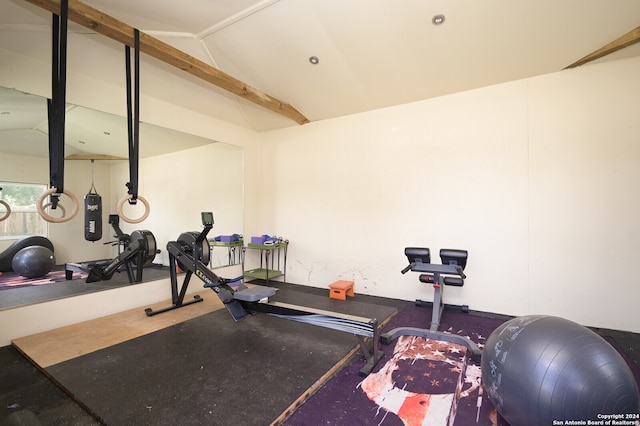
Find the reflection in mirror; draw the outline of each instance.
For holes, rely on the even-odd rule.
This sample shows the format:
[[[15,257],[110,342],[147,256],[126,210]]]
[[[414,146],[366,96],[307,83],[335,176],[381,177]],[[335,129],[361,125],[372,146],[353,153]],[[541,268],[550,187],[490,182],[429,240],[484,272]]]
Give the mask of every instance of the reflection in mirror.
[[[200,211],[214,211],[215,225],[209,237],[213,239],[222,235],[242,234],[243,214],[243,148],[140,122],[140,177],[139,194],[145,197],[151,205],[151,215],[143,222],[135,225],[119,222],[125,235],[140,230],[149,230],[156,237],[159,253],[143,276],[143,281],[168,277],[166,244],[186,231],[200,231]],[[115,214],[117,201],[127,192],[125,185],[129,180],[127,118],[67,104],[65,136],[65,189],[71,189],[81,201],[94,182],[102,198],[102,239],[96,242],[84,241],[84,220],[82,212],[70,222],[63,224],[49,224],[45,236],[51,240],[55,248],[56,264],[64,270],[64,264],[110,259],[118,255],[117,246],[112,244],[115,232],[107,221],[109,214]],[[48,147],[47,99],[0,87],[0,180],[7,182],[28,183],[49,185]],[[34,296],[30,299],[8,296],[18,290],[0,290],[0,309],[75,295],[71,292],[53,292],[54,285],[24,287]],[[83,285],[90,286],[83,292],[91,292],[129,284],[127,272],[115,273],[112,280]],[[224,267],[230,263],[226,247],[213,246],[210,268]],[[17,239],[0,237],[0,254]],[[138,217],[139,213],[126,211],[127,216]],[[85,281],[74,279],[76,285]]]
[[[0,87],[0,152],[20,155],[48,157],[48,129],[46,100],[38,96]],[[126,118],[74,105],[67,105],[65,121],[65,157],[76,155],[109,156],[128,158],[128,138]],[[147,158],[214,143],[215,141],[140,122],[140,158]]]

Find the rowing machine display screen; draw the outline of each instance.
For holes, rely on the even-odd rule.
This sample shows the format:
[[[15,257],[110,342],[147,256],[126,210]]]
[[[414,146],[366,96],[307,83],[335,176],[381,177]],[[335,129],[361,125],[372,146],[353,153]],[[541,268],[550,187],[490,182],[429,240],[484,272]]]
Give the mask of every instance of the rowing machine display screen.
[[[202,222],[204,226],[213,225],[214,221],[213,214],[212,212],[202,212],[201,214],[202,218]]]

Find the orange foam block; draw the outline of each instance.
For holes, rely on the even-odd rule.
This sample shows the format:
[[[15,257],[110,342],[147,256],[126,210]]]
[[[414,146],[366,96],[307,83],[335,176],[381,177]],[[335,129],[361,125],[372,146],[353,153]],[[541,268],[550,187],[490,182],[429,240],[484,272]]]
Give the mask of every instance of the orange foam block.
[[[346,300],[346,296],[354,297],[355,293],[353,287],[355,282],[351,281],[339,280],[329,285],[330,290],[329,294],[330,298],[342,300]]]

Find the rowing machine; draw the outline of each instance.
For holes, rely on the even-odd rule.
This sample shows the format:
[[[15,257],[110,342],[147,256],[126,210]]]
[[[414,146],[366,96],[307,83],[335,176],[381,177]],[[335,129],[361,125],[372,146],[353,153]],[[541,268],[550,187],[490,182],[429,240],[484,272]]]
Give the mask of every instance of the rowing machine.
[[[69,262],[65,263],[65,276],[67,280],[72,279],[73,272],[87,273],[86,283],[110,280],[115,272],[125,266],[130,284],[142,282],[143,268],[151,263],[158,252],[155,237],[150,231],[144,230],[134,231],[131,235],[123,233],[119,226],[119,215],[109,215],[109,222],[114,229],[117,240],[106,243],[118,246],[118,255],[112,259],[75,263]]]
[[[157,254],[155,237],[150,231],[144,230],[137,230],[131,234],[124,250],[117,256],[108,263],[96,264],[89,267],[86,281],[87,283],[110,280],[115,272],[119,270],[122,266],[126,267],[130,283],[141,282],[143,273],[143,267],[151,263]],[[134,276],[134,266],[136,271]]]
[[[167,249],[169,256],[169,262],[172,299],[172,304],[167,307],[155,310],[149,308],[145,309],[146,316],[152,316],[188,305],[203,301],[199,295],[195,295],[193,299],[185,301],[185,296],[193,273],[216,292],[236,322],[248,315],[240,303],[233,298],[234,290],[228,285],[243,278],[227,279],[220,277],[210,270],[206,265],[209,261],[209,243],[206,237],[214,223],[213,214],[209,212],[203,212],[201,216],[204,228],[200,233],[194,232],[186,232],[181,234],[177,240],[168,242]],[[178,287],[177,266],[186,273],[180,289]]]
[[[177,241],[167,243],[167,249],[169,253],[172,295],[172,305],[157,310],[145,309],[146,316],[151,316],[191,304],[204,301],[198,294],[188,301],[184,300],[190,278],[194,274],[204,282],[204,287],[213,290],[218,296],[233,319],[237,322],[254,313],[262,313],[284,319],[292,320],[335,330],[351,333],[355,336],[366,359],[366,365],[359,371],[362,376],[368,375],[385,353],[379,350],[378,344],[380,339],[377,319],[356,316],[282,303],[267,303],[263,301],[276,294],[276,288],[256,285],[249,287],[242,284],[235,290],[229,284],[243,279],[243,277],[228,279],[219,277],[206,266],[209,260],[209,243],[206,237],[213,224],[213,214],[205,211],[202,215],[204,229],[200,233],[190,232],[181,234]],[[178,289],[176,265],[186,272],[182,287]],[[369,350],[364,339],[369,338],[374,346]]]

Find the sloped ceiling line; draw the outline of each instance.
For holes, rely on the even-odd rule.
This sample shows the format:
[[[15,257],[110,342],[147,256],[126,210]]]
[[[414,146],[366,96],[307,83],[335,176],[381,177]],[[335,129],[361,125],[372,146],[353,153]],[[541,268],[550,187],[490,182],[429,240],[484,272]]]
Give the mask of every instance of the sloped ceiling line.
[[[574,68],[603,57],[634,44],[640,42],[640,26],[639,26],[613,41],[566,67],[565,69]]]
[[[310,120],[294,107],[267,94],[157,39],[141,31],[140,36],[140,50],[144,53],[206,81],[258,105],[301,124],[307,124]],[[77,0],[69,0],[69,20],[86,27],[126,45],[132,46],[134,28]],[[60,0],[24,0],[53,13],[60,13]]]
[[[195,36],[200,40],[248,17],[274,4],[279,2],[281,0],[265,0],[258,3],[249,8],[246,9],[204,30]]]
[[[199,44],[205,53],[205,54],[210,62],[214,67],[219,68],[210,49],[209,48],[202,38],[197,38]],[[233,101],[239,112],[245,120],[250,125],[253,130],[256,130],[252,123],[252,121],[247,114],[245,109],[241,105],[238,97],[233,97]],[[304,124],[303,122],[298,124]]]

